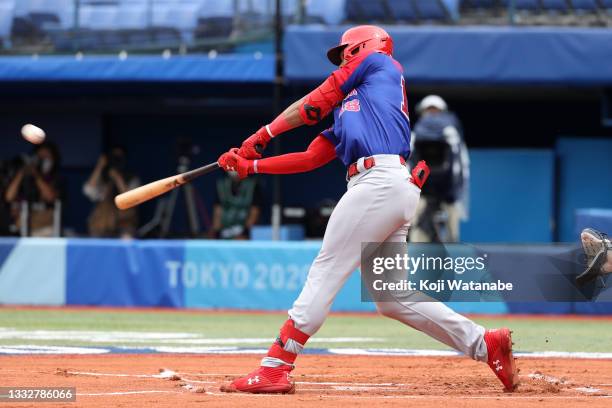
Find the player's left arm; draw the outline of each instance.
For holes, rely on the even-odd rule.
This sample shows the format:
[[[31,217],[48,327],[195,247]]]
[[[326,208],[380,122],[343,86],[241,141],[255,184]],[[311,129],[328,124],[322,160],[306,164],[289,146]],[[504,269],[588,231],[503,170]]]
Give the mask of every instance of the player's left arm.
[[[363,81],[369,68],[373,65],[371,62],[362,64],[369,54],[365,54],[362,58],[355,59],[336,70],[320,85],[308,94],[292,104],[282,113],[269,124],[261,128],[254,134],[244,141],[238,153],[242,158],[255,159],[261,158],[261,153],[257,147],[265,148],[271,139],[294,128],[304,125],[313,125],[319,122],[329,114],[345,97],[349,92]]]
[[[221,156],[218,160],[219,165],[226,171],[236,171],[241,179],[253,174],[293,174],[311,171],[324,165],[336,158],[336,153],[335,148],[328,138],[321,134],[314,139],[309,146],[306,151],[286,154],[268,158],[252,160],[241,157],[238,153],[238,149],[233,149]]]

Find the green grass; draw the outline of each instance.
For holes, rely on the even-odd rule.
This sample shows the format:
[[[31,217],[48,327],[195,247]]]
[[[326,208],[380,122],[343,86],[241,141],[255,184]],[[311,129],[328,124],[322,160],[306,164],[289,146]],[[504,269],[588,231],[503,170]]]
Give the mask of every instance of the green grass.
[[[282,314],[198,313],[189,312],[81,310],[31,310],[0,308],[0,328],[7,328],[30,331],[37,330],[74,330],[160,332],[180,332],[195,333],[207,338],[249,337],[254,338],[273,338],[286,317]],[[521,318],[476,318],[477,322],[487,327],[507,326],[514,330],[514,338],[517,351],[563,351],[612,352],[612,320]],[[426,349],[447,349],[447,347],[412,329],[392,320],[368,315],[332,315],[316,337],[373,337],[381,340],[364,343],[316,343],[311,346],[321,348],[334,347],[372,347]],[[36,344],[41,345],[123,345],[120,343],[100,343],[69,339],[57,340],[5,339],[0,334],[0,345]],[[154,340],[126,343],[133,346],[158,344]],[[258,345],[266,346],[268,341]]]

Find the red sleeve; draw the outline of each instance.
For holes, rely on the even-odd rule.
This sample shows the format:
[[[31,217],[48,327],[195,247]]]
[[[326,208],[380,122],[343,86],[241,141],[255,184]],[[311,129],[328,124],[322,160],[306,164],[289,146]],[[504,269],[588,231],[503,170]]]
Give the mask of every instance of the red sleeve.
[[[286,154],[274,157],[256,160],[252,164],[254,173],[269,174],[290,174],[306,172],[316,169],[330,162],[336,157],[336,153],[334,145],[326,138],[322,135],[318,135],[312,142],[306,151],[302,152]]]

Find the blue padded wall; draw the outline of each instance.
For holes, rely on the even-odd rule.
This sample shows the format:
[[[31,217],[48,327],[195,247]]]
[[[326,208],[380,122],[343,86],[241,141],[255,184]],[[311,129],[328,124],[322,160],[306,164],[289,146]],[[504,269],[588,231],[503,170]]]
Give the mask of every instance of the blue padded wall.
[[[551,222],[553,214],[554,153],[549,150],[495,149],[470,149],[471,165],[470,219],[462,225],[461,240],[467,242],[550,242],[552,238]]]

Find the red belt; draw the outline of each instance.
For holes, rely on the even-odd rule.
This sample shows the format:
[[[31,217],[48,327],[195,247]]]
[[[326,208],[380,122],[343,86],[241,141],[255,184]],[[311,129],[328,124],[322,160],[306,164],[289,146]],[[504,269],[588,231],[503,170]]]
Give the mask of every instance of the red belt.
[[[421,160],[417,164],[412,170],[411,173],[410,182],[417,186],[418,188],[422,188],[429,175],[430,170],[425,161]],[[347,175],[347,180],[360,173],[356,162],[355,162],[348,166]],[[371,156],[364,159],[364,164],[363,166],[366,171],[376,166],[375,158]],[[405,166],[406,162],[403,156],[399,156],[400,164]]]
[[[347,176],[348,178],[349,179],[356,175],[360,173],[358,169],[357,162],[354,162],[348,166]],[[371,156],[364,159],[364,169],[367,170],[372,169],[370,168],[375,167],[376,163],[375,162],[375,158]],[[399,157],[401,165],[405,165],[406,161],[405,161],[404,157],[400,156]]]

